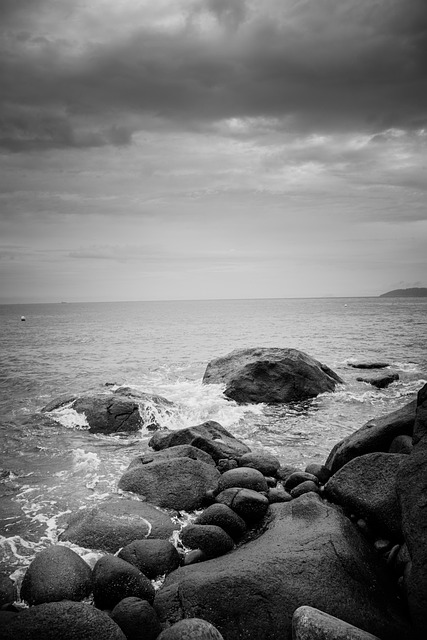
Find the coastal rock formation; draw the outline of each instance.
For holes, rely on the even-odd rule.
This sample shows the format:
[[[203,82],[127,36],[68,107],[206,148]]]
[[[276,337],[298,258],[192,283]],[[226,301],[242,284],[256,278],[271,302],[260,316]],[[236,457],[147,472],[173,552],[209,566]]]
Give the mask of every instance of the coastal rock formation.
[[[167,540],[155,539],[147,539],[143,540],[137,539],[122,548],[118,554],[118,557],[135,566],[150,579],[155,579],[162,575],[166,575],[178,568],[181,562],[181,558],[175,546]]]
[[[122,559],[112,555],[108,554],[100,558],[96,563],[93,569],[93,591],[94,603],[97,608],[111,610],[123,599],[127,597],[137,597],[152,603],[154,599],[155,591],[151,582],[138,568]]]
[[[204,384],[214,383],[225,384],[224,394],[229,398],[241,403],[264,403],[271,404],[298,401],[314,397],[321,393],[333,391],[338,383],[344,382],[338,375],[326,366],[304,353],[295,349],[285,348],[251,348],[236,350],[225,356],[215,359],[208,364],[203,379]]]
[[[136,539],[154,538],[169,539],[176,527],[169,516],[153,505],[137,500],[133,500],[113,498],[92,508],[80,510],[69,519],[67,527],[59,537],[59,541],[68,541],[86,548],[106,551],[113,554]]]
[[[356,380],[370,384],[375,387],[380,389],[388,387],[392,383],[400,379],[398,373],[391,373],[386,375],[367,377],[357,377]]]
[[[325,504],[316,494],[307,494],[293,501],[270,507],[270,520],[266,522],[263,534],[224,556],[181,568],[169,575],[156,595],[154,606],[162,622],[171,624],[188,617],[198,616],[213,624],[227,640],[292,640],[292,614],[302,604],[313,606],[387,640],[409,640],[410,632],[405,621],[401,605],[371,546],[337,507]]]
[[[336,444],[330,453],[325,464],[330,469],[333,474],[349,461],[358,456],[369,453],[381,451],[387,452],[394,438],[400,435],[412,435],[414,427],[417,403],[415,399],[403,407],[389,414],[372,419],[360,428]]]
[[[215,466],[215,462],[211,456],[200,449],[189,445],[178,445],[154,452],[146,452],[134,458],[129,465],[128,469],[135,467],[140,467],[146,464],[157,461],[185,457],[201,461],[212,466]]]
[[[121,600],[114,608],[111,613],[111,617],[121,629],[126,636],[126,640],[156,640],[162,630],[157,616],[152,606],[145,600],[134,597],[128,597]]]

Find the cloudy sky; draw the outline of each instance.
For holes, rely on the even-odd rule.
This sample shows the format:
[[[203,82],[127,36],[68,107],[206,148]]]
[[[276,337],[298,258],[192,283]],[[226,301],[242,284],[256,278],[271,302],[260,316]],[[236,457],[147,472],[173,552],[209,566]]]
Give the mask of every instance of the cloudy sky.
[[[0,302],[335,296],[372,296],[397,287],[427,286],[427,0],[0,0]]]

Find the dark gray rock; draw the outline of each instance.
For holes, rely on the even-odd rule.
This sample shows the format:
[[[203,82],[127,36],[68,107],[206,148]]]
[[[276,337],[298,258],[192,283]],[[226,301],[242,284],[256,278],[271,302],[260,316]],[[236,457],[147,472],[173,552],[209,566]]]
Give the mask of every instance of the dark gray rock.
[[[201,461],[184,457],[167,460],[155,461],[149,464],[127,470],[120,479],[118,485],[120,489],[138,494],[153,504],[169,509],[192,511],[199,508],[203,505],[207,491],[216,488],[220,474],[216,468]]]
[[[215,467],[215,462],[211,456],[202,450],[190,445],[177,445],[158,451],[146,452],[134,458],[129,465],[128,469],[135,467],[141,466],[162,460],[169,460],[175,458],[187,457],[194,460],[198,460]]]
[[[268,492],[268,485],[264,475],[259,471],[253,468],[247,467],[238,467],[238,468],[227,471],[220,476],[218,483],[218,492],[219,492],[232,487],[237,487],[251,489],[255,491],[264,492]]]
[[[284,488],[280,483],[275,487],[268,490],[267,497],[270,504],[291,501],[292,497]]]
[[[158,640],[224,640],[222,636],[216,628],[206,621],[195,617],[192,617],[188,619],[181,620],[162,632],[158,638]]]
[[[190,549],[199,549],[204,553],[207,558],[213,558],[227,553],[234,548],[234,543],[232,538],[220,527],[216,525],[212,525],[190,524],[182,529],[180,535],[181,540],[184,546]]]
[[[113,555],[107,554],[99,559],[96,563],[93,569],[93,591],[94,603],[97,608],[111,610],[123,599],[129,597],[136,597],[147,601],[152,604],[154,599],[155,591],[153,586],[148,578],[138,569],[124,560]]]
[[[359,429],[336,444],[329,455],[325,464],[330,469],[333,474],[345,464],[356,457],[369,453],[381,451],[387,452],[393,439],[399,435],[412,435],[415,420],[416,404],[416,399],[399,409],[389,414],[375,418],[369,421]]]
[[[416,415],[414,423],[413,438],[413,444],[415,445],[427,436],[427,384],[425,384],[420,390],[417,395],[416,406]]]
[[[370,384],[375,387],[381,389],[388,387],[392,383],[400,379],[398,373],[391,373],[387,375],[374,376],[368,377],[359,377],[355,380]]]
[[[122,547],[137,539],[152,538],[168,539],[177,527],[168,515],[151,504],[137,500],[113,498],[90,509],[83,509],[72,515],[64,532],[58,537],[62,541],[69,541],[82,547],[115,553]]]
[[[413,444],[411,436],[407,435],[400,435],[393,439],[391,443],[388,451],[389,453],[410,454],[413,449]]]
[[[64,601],[41,604],[24,610],[9,620],[7,625],[0,629],[0,640],[111,640],[127,640],[125,636],[117,624],[105,613],[85,603],[62,600]]]
[[[30,605],[35,605],[64,600],[81,601],[92,592],[92,571],[86,562],[75,552],[69,548],[61,545],[54,545],[38,553],[27,569],[23,579],[20,591],[20,598]]]
[[[202,525],[215,525],[220,527],[229,534],[234,541],[237,541],[245,535],[246,531],[246,525],[244,520],[225,504],[216,503],[209,506],[195,519],[194,523]]]
[[[173,544],[167,540],[153,539],[147,539],[143,540],[135,540],[121,549],[117,556],[135,566],[150,579],[155,579],[162,575],[167,574],[175,570],[180,565],[181,559],[177,550]]]
[[[287,491],[291,491],[301,483],[309,481],[315,483],[316,485],[319,484],[318,478],[313,474],[301,471],[297,471],[288,476],[288,477],[284,483],[284,487]]]
[[[152,606],[145,600],[134,597],[127,597],[120,601],[114,608],[111,613],[111,618],[121,629],[128,640],[155,640],[162,630],[159,620]]]
[[[380,452],[363,455],[352,460],[333,475],[324,488],[324,494],[327,499],[340,505],[349,512],[366,520],[371,530],[377,534],[386,536],[393,540],[402,540],[400,510],[396,490],[398,473],[407,456]]]
[[[225,504],[238,514],[246,523],[251,524],[258,522],[264,517],[267,512],[269,504],[268,498],[259,492],[244,488],[227,488],[215,497],[217,503]]]
[[[4,574],[0,574],[0,606],[14,602],[17,598],[17,589],[14,581],[11,580],[9,576]]]
[[[222,557],[181,568],[169,575],[156,595],[154,606],[162,622],[170,624],[184,618],[199,616],[213,624],[227,640],[292,640],[292,614],[303,602],[387,640],[410,640],[411,634],[392,584],[372,547],[338,508],[324,503],[316,494],[308,494],[285,504],[271,506],[271,519],[263,534]]]
[[[249,467],[256,469],[266,476],[275,476],[280,466],[280,461],[270,453],[261,451],[253,451],[243,455],[243,456],[238,459],[238,466]]]
[[[204,383],[217,383],[226,384],[225,395],[229,398],[241,403],[266,403],[270,404],[304,400],[335,389],[337,383],[343,382],[339,376],[326,366],[304,353],[295,349],[281,348],[252,348],[236,350],[225,356],[211,361],[208,365],[203,378]]]
[[[207,421],[207,422],[188,428],[175,431],[163,431],[155,433],[148,443],[154,450],[162,450],[166,448],[179,445],[188,444],[207,452],[217,463],[221,459],[235,459],[250,451],[249,447],[235,437],[217,422],[213,421]]]
[[[316,476],[320,484],[325,484],[330,478],[332,474],[330,470],[326,466],[316,463],[310,463],[305,467],[305,472]]]
[[[293,628],[293,640],[376,640],[380,640],[378,637],[371,634],[346,622],[312,607],[306,606],[301,606],[294,612],[292,624]]]
[[[368,362],[348,363],[349,367],[361,369],[382,369],[387,367],[390,366],[390,363],[377,361],[379,362]]]
[[[291,490],[290,494],[293,499],[297,498],[306,493],[312,492],[319,493],[319,487],[317,483],[310,480],[303,482],[299,484]]]

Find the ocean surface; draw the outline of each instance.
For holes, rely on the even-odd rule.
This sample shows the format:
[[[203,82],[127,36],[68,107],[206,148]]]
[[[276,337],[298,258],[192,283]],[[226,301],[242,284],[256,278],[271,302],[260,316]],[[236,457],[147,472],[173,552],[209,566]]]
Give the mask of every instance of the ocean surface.
[[[409,402],[427,380],[427,300],[420,298],[336,298],[328,299],[293,299],[9,305],[0,306],[0,428],[1,448],[0,471],[0,570],[19,582],[36,552],[56,541],[67,515],[86,505],[93,505],[117,491],[117,482],[131,459],[145,448],[152,433],[145,431],[129,436],[91,435],[72,409],[57,411],[54,422],[47,422],[39,410],[52,399],[66,393],[109,390],[107,384],[126,384],[147,392],[159,394],[176,403],[171,415],[158,415],[162,426],[177,429],[215,419],[253,449],[266,448],[282,461],[303,468],[310,462],[324,462],[332,446],[371,418],[391,412]],[[336,391],[299,404],[274,406],[254,405],[241,406],[224,398],[221,385],[202,385],[202,378],[208,361],[238,348],[262,346],[290,347],[302,350],[332,368],[346,381]],[[388,361],[390,370],[399,374],[399,380],[382,391],[355,378],[370,373],[349,367],[349,362]],[[75,548],[83,555],[89,550]]]

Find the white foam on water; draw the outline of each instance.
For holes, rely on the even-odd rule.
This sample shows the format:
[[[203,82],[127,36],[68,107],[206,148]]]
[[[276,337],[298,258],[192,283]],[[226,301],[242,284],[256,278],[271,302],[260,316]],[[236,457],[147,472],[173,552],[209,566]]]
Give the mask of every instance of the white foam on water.
[[[66,428],[70,429],[79,430],[86,430],[90,427],[86,417],[84,413],[79,413],[72,408],[71,405],[69,405],[54,410],[49,412],[49,416],[54,420]]]
[[[99,468],[101,461],[99,457],[96,453],[92,452],[87,452],[80,448],[78,448],[72,451],[73,474],[87,474],[97,470]]]

